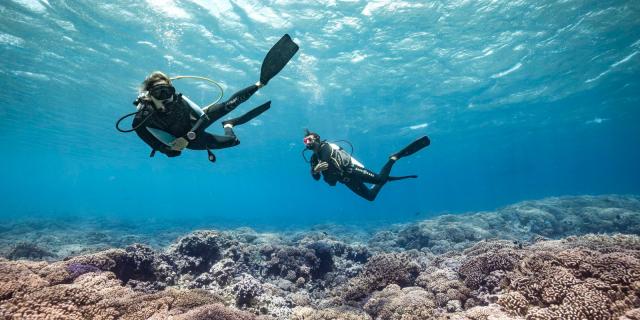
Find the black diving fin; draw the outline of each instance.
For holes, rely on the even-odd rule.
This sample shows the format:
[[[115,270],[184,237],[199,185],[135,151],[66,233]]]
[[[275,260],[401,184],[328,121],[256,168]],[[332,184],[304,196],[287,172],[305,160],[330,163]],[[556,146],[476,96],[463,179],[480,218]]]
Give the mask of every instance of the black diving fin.
[[[416,175],[408,175],[406,176],[390,176],[388,177],[388,181],[394,181],[408,179],[414,179],[419,177]]]
[[[270,108],[271,101],[269,101],[251,110],[244,114],[239,117],[228,120],[222,122],[222,125],[230,124],[234,126],[240,125],[245,123],[248,122],[261,114]]]
[[[411,155],[424,148],[430,145],[430,139],[426,136],[424,136],[414,141],[398,152],[392,155],[392,157],[396,157],[398,159]]]
[[[262,64],[260,78],[260,82],[265,85],[276,75],[280,72],[295,54],[298,51],[299,47],[291,38],[288,34],[285,34],[269,51],[265,57]]]

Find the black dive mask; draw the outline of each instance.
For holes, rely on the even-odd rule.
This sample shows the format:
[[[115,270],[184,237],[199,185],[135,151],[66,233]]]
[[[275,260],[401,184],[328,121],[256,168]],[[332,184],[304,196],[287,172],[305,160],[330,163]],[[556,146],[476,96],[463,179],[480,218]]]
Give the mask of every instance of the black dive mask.
[[[172,86],[165,84],[161,84],[153,87],[149,89],[149,94],[153,97],[159,100],[166,100],[172,97],[175,93],[175,88]]]

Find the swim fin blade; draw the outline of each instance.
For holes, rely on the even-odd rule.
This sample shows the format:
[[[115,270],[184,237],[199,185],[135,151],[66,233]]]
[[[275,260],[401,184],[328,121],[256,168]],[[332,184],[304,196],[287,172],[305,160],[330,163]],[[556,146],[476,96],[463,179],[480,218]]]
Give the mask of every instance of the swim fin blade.
[[[430,145],[430,139],[426,136],[424,136],[414,141],[398,152],[392,155],[392,157],[394,156],[398,158],[398,159],[411,155],[424,148]]]
[[[244,114],[239,117],[224,121],[222,123],[223,127],[226,124],[230,124],[234,126],[244,124],[255,118],[270,108],[271,101],[269,101],[251,110]]]
[[[416,175],[408,175],[406,176],[390,176],[388,177],[388,181],[394,181],[408,179],[414,179],[419,177]]]
[[[291,38],[288,34],[285,34],[269,51],[265,57],[262,64],[260,78],[260,82],[265,85],[282,70],[295,54],[298,51],[299,47]]]

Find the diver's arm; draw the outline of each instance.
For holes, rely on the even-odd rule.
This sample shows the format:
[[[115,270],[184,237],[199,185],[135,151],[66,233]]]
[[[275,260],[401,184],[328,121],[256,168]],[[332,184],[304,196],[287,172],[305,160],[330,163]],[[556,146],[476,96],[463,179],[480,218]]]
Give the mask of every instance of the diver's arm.
[[[319,172],[315,172],[314,169],[316,165],[317,165],[319,161],[317,156],[316,155],[316,154],[311,155],[310,166],[311,170],[310,171],[312,176],[316,181],[320,179],[320,175],[321,176]]]
[[[179,156],[182,153],[179,151],[173,150],[168,146],[161,142],[157,139],[147,130],[145,126],[140,126],[142,127],[136,129],[135,131],[138,136],[155,151],[159,151],[159,152],[163,153],[169,157]]]
[[[332,147],[327,143],[323,143],[321,146],[319,151],[318,152],[318,157],[319,161],[328,162],[330,161],[332,153]]]
[[[143,113],[139,113],[134,119],[132,125],[134,127],[136,127],[135,131],[138,136],[148,145],[155,151],[159,151],[165,154],[170,157],[174,157],[180,155],[180,151],[173,150],[168,146],[163,143],[151,134],[145,125],[141,125],[141,123],[144,119],[146,117],[141,114]]]
[[[336,186],[337,182],[336,178],[333,176],[326,175],[324,176],[324,180],[328,185],[332,186]]]

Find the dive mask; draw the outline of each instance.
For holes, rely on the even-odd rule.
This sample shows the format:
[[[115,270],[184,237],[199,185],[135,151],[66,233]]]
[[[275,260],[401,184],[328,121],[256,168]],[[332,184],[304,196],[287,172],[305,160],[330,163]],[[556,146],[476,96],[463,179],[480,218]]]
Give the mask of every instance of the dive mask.
[[[314,137],[310,135],[303,138],[303,142],[307,148],[311,148],[311,147],[315,141],[316,141]]]
[[[175,93],[175,89],[174,87],[167,84],[161,84],[153,87],[149,89],[149,94],[155,98],[159,100],[165,100],[171,98]]]

